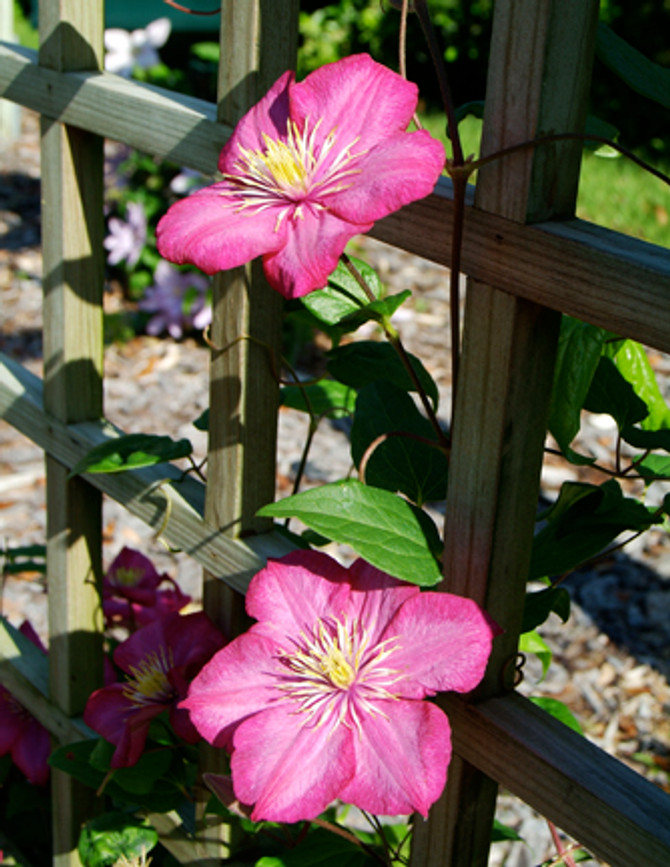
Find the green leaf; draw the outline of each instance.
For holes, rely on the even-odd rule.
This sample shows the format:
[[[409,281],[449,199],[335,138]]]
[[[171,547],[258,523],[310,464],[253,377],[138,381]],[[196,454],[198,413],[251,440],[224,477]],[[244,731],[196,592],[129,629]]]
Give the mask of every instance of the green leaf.
[[[552,652],[542,637],[534,630],[520,634],[519,643],[519,652],[526,654],[533,653],[538,657],[542,665],[542,679],[546,676],[552,657]]]
[[[372,382],[385,379],[406,391],[416,391],[415,385],[396,352],[390,344],[371,341],[357,341],[346,345],[335,348],[328,353],[329,360],[327,364],[328,371],[336,379],[356,389],[360,389]],[[419,359],[409,354],[410,362],[424,390],[432,401],[433,407],[437,410],[438,400],[438,390],[436,384]]]
[[[371,320],[381,323],[386,319],[390,319],[393,314],[412,294],[410,290],[403,290],[403,291],[369,303],[366,307],[355,312],[341,320],[338,326],[348,332],[354,331],[367,322]]]
[[[648,414],[641,423],[642,428],[646,430],[657,430],[670,428],[670,410],[660,389],[653,369],[651,365],[646,351],[642,345],[633,340],[625,340],[614,346],[608,353],[620,373],[632,386],[636,394],[646,405]]]
[[[661,449],[666,451],[670,451],[670,430],[649,430],[641,429],[630,426],[625,428],[621,432],[622,438],[629,444],[637,448],[646,450]]]
[[[590,484],[567,482],[563,484],[557,502],[545,514],[548,523],[534,536],[529,575],[529,579],[540,578],[570,571],[597,554],[625,530],[639,531],[663,520],[637,500],[624,497],[619,484],[613,479],[598,487]]]
[[[97,789],[104,779],[104,774],[90,765],[90,758],[99,740],[87,740],[73,743],[57,749],[49,756],[48,761],[51,766],[72,776],[77,780],[92,788]]]
[[[444,499],[446,493],[448,462],[445,454],[435,447],[405,436],[393,436],[376,446],[367,463],[365,478],[367,484],[394,492],[399,491],[405,494],[411,501],[420,505],[428,501]],[[435,434],[429,421],[420,413],[411,397],[406,392],[388,381],[381,380],[365,386],[359,391],[351,434],[352,459],[358,468],[367,449],[380,435],[395,432],[413,434],[435,442]]]
[[[637,471],[647,479],[656,478],[670,479],[670,458],[659,455],[648,455],[637,464]]]
[[[577,733],[583,736],[583,730],[574,715],[564,703],[554,698],[548,697],[539,697],[531,696],[529,700],[553,717],[566,725]]]
[[[84,867],[106,867],[115,863],[122,858],[131,861],[149,853],[158,842],[158,834],[154,829],[140,820],[121,812],[110,812],[97,817],[86,824],[81,831],[78,847],[79,856]]]
[[[579,455],[570,448],[570,444],[579,431],[581,410],[599,361],[602,348],[608,335],[604,329],[567,317],[563,317],[561,324],[548,424],[549,429],[563,453],[571,462],[579,464],[593,463],[593,459]]]
[[[356,399],[356,392],[348,386],[336,380],[324,379],[317,383],[301,386],[294,385],[283,387],[280,392],[282,405],[304,412],[313,412],[316,417],[327,415],[333,418],[341,418],[353,415]]]
[[[555,612],[565,624],[570,614],[570,597],[566,589],[561,587],[549,587],[539,591],[530,592],[526,594],[521,632],[525,633],[534,629],[546,621],[551,612]]]
[[[70,473],[69,478],[82,473],[113,473],[150,466],[189,456],[192,451],[192,444],[186,439],[175,441],[171,437],[137,433],[122,436],[100,444],[92,449],[75,465]]]
[[[168,749],[156,749],[144,753],[134,765],[115,769],[113,773],[113,782],[125,791],[134,795],[145,795],[152,791],[156,782],[168,772],[172,759],[172,751]],[[91,765],[98,770],[105,773],[109,770],[112,757],[116,747],[101,738],[92,754],[90,760]]]
[[[670,108],[670,70],[650,60],[619,36],[605,24],[599,23],[597,32],[596,51],[598,58],[636,92],[658,103],[666,108]]]
[[[504,824],[495,818],[491,835],[491,842],[514,841],[519,841],[523,842],[523,838],[519,836],[515,829],[509,826]]]
[[[266,517],[296,517],[312,529],[339,543],[350,545],[366,560],[378,568],[398,578],[422,586],[432,586],[441,580],[440,570],[433,552],[440,546],[439,535],[428,515],[398,496],[377,488],[366,486],[355,480],[346,480],[306,491],[260,508],[257,514]]]
[[[316,319],[329,326],[341,326],[343,320],[352,315],[358,313],[370,304],[370,299],[343,263],[339,262],[337,268],[331,275],[326,288],[312,292],[300,299],[304,305]],[[376,299],[381,298],[383,287],[374,269],[363,261],[353,258],[351,260],[366,282]]]
[[[198,418],[194,420],[193,425],[196,429],[206,432],[209,428],[209,408],[206,408],[201,414]]]
[[[599,118],[589,114],[586,119],[585,130],[585,135],[592,135],[616,141],[619,135],[619,130],[611,124]],[[587,140],[585,143],[585,148],[594,152],[597,156],[620,157],[620,152],[609,146],[600,142]]]
[[[600,359],[584,403],[584,409],[594,413],[607,413],[615,419],[619,431],[644,419],[648,414],[648,409],[644,401],[637,396],[632,386],[622,375],[613,361],[603,355]]]
[[[483,100],[471,100],[457,107],[455,111],[455,118],[457,123],[459,123],[467,116],[471,115],[479,119],[483,119],[484,113],[484,108],[485,104]]]
[[[256,862],[256,867],[368,867],[375,864],[379,864],[379,860],[356,844],[350,841],[334,835],[330,832],[320,828],[310,832],[304,840],[297,846],[288,850],[280,856],[265,856]]]
[[[200,60],[211,63],[218,63],[220,58],[220,47],[218,43],[213,41],[203,41],[191,45],[190,48],[191,53]]]

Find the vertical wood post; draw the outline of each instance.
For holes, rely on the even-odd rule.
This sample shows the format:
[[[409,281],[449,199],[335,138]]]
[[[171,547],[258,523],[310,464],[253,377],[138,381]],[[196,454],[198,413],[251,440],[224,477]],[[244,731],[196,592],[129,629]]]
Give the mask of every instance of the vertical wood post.
[[[467,293],[463,354],[455,421],[445,524],[445,590],[469,596],[481,603],[506,631],[496,640],[490,664],[477,696],[490,696],[513,687],[514,666],[529,562],[560,314],[470,280]],[[482,145],[483,155],[550,132],[583,131],[593,54],[598,7],[596,0],[498,0],[495,10]],[[574,213],[581,146],[561,143],[525,151],[482,168],[477,183],[476,206],[522,223]],[[411,867],[482,867],[486,864],[498,785],[455,754],[444,796],[433,808],[428,822],[416,824]]]
[[[279,394],[276,376],[281,356],[282,297],[267,285],[259,260],[248,265],[218,274],[214,280],[211,337],[209,438],[205,519],[216,531],[235,537],[270,529],[271,521],[254,517],[258,509],[275,498],[276,435]],[[218,84],[218,120],[234,126],[285,70],[295,68],[299,0],[224,0],[221,16],[221,59]],[[205,572],[203,594],[204,609],[230,639],[243,630],[246,620],[243,597],[223,583],[218,577]],[[230,843],[225,826],[219,827],[219,842],[210,830],[207,853],[208,857],[224,857]],[[202,764],[209,771],[224,772],[226,759],[222,752],[203,745]]]
[[[45,410],[64,423],[100,418],[102,414],[102,367],[103,213],[102,209],[103,141],[97,135],[41,118],[42,176]],[[81,714],[89,694],[102,683],[102,623],[99,589],[101,569],[101,494],[79,478],[68,480],[68,468],[47,456],[47,577],[49,597],[50,667],[50,698],[68,715]],[[40,65],[60,71],[98,69],[102,60],[103,10],[102,0],[40,0]],[[92,815],[96,794],[62,773],[52,772],[55,863],[61,866],[79,864],[76,849],[81,823]]]

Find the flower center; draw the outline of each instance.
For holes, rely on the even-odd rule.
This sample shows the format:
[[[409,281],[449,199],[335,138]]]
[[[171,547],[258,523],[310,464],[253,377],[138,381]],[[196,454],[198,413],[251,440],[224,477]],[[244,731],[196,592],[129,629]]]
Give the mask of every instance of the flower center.
[[[351,177],[360,171],[353,165],[366,151],[353,152],[357,138],[344,147],[338,147],[336,129],[332,130],[318,142],[317,137],[321,119],[312,128],[307,117],[302,131],[295,122],[288,119],[285,137],[275,139],[263,132],[263,149],[250,149],[239,146],[239,155],[234,164],[235,173],[224,174],[224,178],[231,184],[231,188],[220,192],[222,196],[236,196],[242,209],[253,206],[259,210],[278,205],[282,207],[277,220],[277,229],[288,212],[297,218],[302,217],[301,204],[307,200],[316,208],[326,207],[321,200],[327,196],[351,187]]]
[[[277,655],[283,670],[279,677],[278,687],[283,698],[289,698],[297,707],[297,712],[307,713],[307,720],[316,725],[328,724],[331,728],[342,722],[359,730],[361,714],[383,712],[374,704],[380,700],[396,698],[391,688],[404,675],[386,666],[386,661],[398,647],[396,637],[371,646],[369,635],[358,621],[351,622],[345,619],[318,620],[310,635],[304,633],[294,642],[296,650],[288,653],[284,651]]]
[[[171,650],[161,646],[158,650],[145,656],[137,666],[129,666],[131,676],[128,680],[123,691],[124,696],[138,706],[149,704],[171,702],[175,695],[175,691],[167,677],[167,673],[174,665]]]
[[[142,569],[135,567],[120,567],[115,570],[114,574],[113,583],[122,586],[136,586],[140,581],[142,574]]]

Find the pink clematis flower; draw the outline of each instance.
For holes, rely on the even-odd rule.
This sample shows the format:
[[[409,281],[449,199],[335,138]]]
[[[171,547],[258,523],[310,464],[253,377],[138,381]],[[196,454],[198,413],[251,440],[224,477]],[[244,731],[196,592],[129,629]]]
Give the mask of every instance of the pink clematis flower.
[[[435,704],[421,700],[440,691],[470,692],[482,678],[497,627],[473,601],[439,592],[420,592],[419,587],[399,581],[358,559],[348,570],[320,552],[299,551],[272,562],[252,579],[246,599],[247,612],[259,621],[212,658],[193,682],[182,707],[188,709],[195,727],[211,744],[232,749],[231,768],[235,795],[242,804],[254,805],[251,819],[287,822],[313,819],[336,798],[376,814],[408,814],[416,810],[425,815],[444,787],[450,754],[450,728],[446,715]]]
[[[203,612],[188,615],[170,614],[140,629],[115,649],[113,662],[127,674],[127,681],[103,687],[92,694],[83,713],[87,724],[116,747],[111,763],[112,768],[131,766],[136,763],[142,754],[151,721],[165,710],[169,711],[171,724],[176,734],[188,743],[196,743],[199,737],[186,712],[176,706],[186,695],[189,682],[206,662],[225,644],[225,639]]]
[[[446,161],[442,145],[425,131],[406,132],[417,103],[417,87],[362,53],[322,67],[297,84],[291,71],[284,74],[254,108],[244,116],[221,152],[218,165],[224,179],[174,204],[158,224],[157,241],[160,254],[175,263],[193,263],[209,274],[238,266],[260,255],[269,284],[288,298],[300,297],[325,285],[350,237],[369,231],[374,222],[406,204],[430,194]]]
[[[48,732],[14,697],[4,686],[0,685],[0,755],[10,754],[13,761],[31,783],[38,785],[46,785],[49,778],[49,766],[47,760],[51,750],[50,736]],[[20,631],[45,653],[45,648],[31,625],[27,621],[20,627]]]

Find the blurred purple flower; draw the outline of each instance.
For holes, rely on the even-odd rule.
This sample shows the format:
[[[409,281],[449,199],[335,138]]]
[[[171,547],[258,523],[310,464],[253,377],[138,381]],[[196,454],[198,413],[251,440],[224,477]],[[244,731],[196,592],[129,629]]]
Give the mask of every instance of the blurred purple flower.
[[[154,274],[155,283],[146,289],[145,295],[138,305],[140,309],[154,314],[148,322],[146,329],[149,334],[157,335],[166,330],[174,339],[179,339],[186,328],[204,329],[211,323],[211,305],[207,297],[209,280],[202,275],[192,272],[182,272],[167,262],[162,260],[157,265]],[[189,303],[185,304],[189,290],[195,290],[195,295]]]
[[[111,28],[106,30],[104,35],[105,55],[105,70],[127,78],[131,76],[134,66],[147,69],[160,63],[160,58],[156,50],[165,44],[171,32],[171,23],[168,18],[163,17],[150,22],[145,29],[138,29],[131,32],[118,28]]]
[[[132,268],[137,264],[147,239],[147,220],[143,205],[136,202],[128,202],[126,208],[127,221],[113,216],[108,222],[109,232],[103,243],[108,252],[107,262],[111,265],[116,265],[125,259],[127,267]]]

